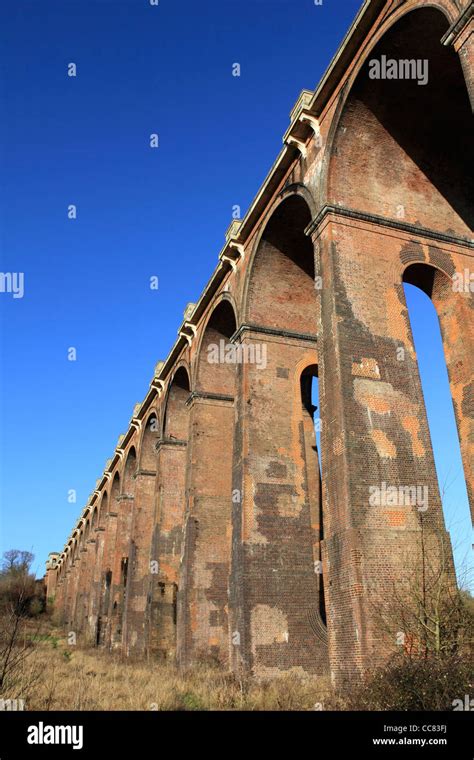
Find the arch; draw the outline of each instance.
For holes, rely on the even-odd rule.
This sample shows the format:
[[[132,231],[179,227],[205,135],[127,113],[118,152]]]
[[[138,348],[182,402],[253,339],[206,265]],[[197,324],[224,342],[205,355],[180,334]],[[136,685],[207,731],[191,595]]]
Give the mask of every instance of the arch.
[[[104,490],[100,503],[99,510],[99,514],[98,527],[104,528],[105,524],[108,506],[108,492]]]
[[[367,213],[397,218],[407,222],[464,236],[469,236],[473,221],[466,164],[474,160],[469,127],[471,111],[466,83],[458,55],[451,47],[442,45],[440,40],[450,24],[440,6],[433,5],[412,8],[394,15],[382,29],[358,68],[357,74],[341,96],[343,103],[327,147],[326,162],[326,202]],[[399,61],[420,61],[420,68],[415,78],[373,78],[382,57]],[[418,84],[427,75],[427,84]]]
[[[178,440],[187,440],[189,435],[188,424],[188,410],[186,403],[190,394],[190,386],[189,373],[186,366],[182,365],[177,368],[171,381],[168,389],[165,406],[165,411],[163,419],[163,437]]]
[[[160,435],[158,410],[154,407],[149,409],[141,427],[138,451],[138,466],[134,488],[134,503],[130,529],[130,538],[127,550],[123,552],[126,563],[120,569],[124,588],[122,636],[123,644],[127,652],[144,652],[147,645],[143,633],[146,628],[148,617],[148,603],[150,583],[150,564],[151,548],[154,538],[156,474],[158,467],[158,456],[157,445]]]
[[[121,646],[124,627],[125,600],[127,591],[129,563],[131,550],[133,508],[137,466],[136,448],[132,444],[128,450],[122,472],[121,486],[118,490],[114,536],[110,565],[111,575],[106,575],[106,584],[110,578],[109,619],[109,628],[108,637],[113,648]]]
[[[305,471],[306,487],[310,504],[310,512],[313,535],[313,556],[317,585],[317,597],[314,610],[310,613],[309,618],[313,631],[319,638],[326,642],[327,634],[325,630],[326,622],[326,614],[322,560],[322,543],[324,539],[324,528],[321,461],[317,439],[314,414],[319,409],[317,382],[319,371],[317,363],[307,363],[302,370],[299,365],[299,376],[300,398],[302,410],[302,424],[303,456],[305,460]]]
[[[235,321],[237,326],[238,326],[240,322],[239,311],[235,298],[233,294],[230,290],[222,290],[216,297],[213,302],[213,308],[217,307],[222,301],[227,301],[233,309]]]
[[[99,643],[98,639],[99,623],[99,615],[104,613],[103,607],[101,610],[102,596],[102,575],[103,565],[106,561],[104,554],[105,546],[109,536],[106,530],[107,526],[107,520],[109,495],[105,489],[99,496],[94,509],[94,514],[96,517],[96,538],[92,572],[91,575],[91,588],[89,612],[89,629],[91,641],[95,644]]]
[[[328,202],[328,179],[335,137],[340,125],[339,124],[343,110],[352,90],[353,85],[369,57],[386,32],[403,17],[417,8],[419,0],[411,0],[398,9],[389,14],[388,18],[380,26],[372,38],[355,66],[350,78],[343,85],[334,117],[331,122],[323,158],[320,182],[319,207]],[[433,8],[444,14],[450,26],[453,22],[456,14],[453,8],[451,15],[443,3],[427,3],[425,7]]]
[[[302,198],[306,203],[310,211],[311,217],[313,217],[318,213],[319,208],[312,191],[309,187],[302,182],[295,182],[284,186],[284,187],[280,192],[277,200],[270,209],[266,219],[265,224],[269,221],[273,213],[280,204],[290,196],[296,195]]]
[[[144,423],[139,448],[139,454],[138,458],[140,470],[152,472],[156,472],[156,457],[157,459],[156,444],[160,433],[158,412],[154,409],[149,412]]]
[[[300,192],[289,194],[274,207],[264,226],[254,248],[244,298],[244,322],[255,324],[275,329],[283,329],[301,333],[317,333],[316,307],[317,302],[314,284],[314,276],[315,270],[313,245],[309,237],[305,235],[305,230],[312,218],[310,207]]]
[[[191,661],[195,651],[207,652],[225,661],[228,656],[228,624],[227,597],[231,547],[230,536],[231,521],[233,441],[235,416],[234,403],[239,348],[230,341],[237,327],[235,310],[230,300],[221,297],[214,305],[203,328],[197,352],[195,368],[196,383],[190,404],[190,454],[187,464],[187,491],[183,557],[180,569],[176,615],[178,631],[178,661],[184,665]],[[209,477],[214,463],[219,461],[219,477]],[[170,586],[168,592],[171,604],[175,593]]]
[[[438,319],[446,366],[448,374],[450,389],[464,469],[464,475],[472,512],[474,516],[474,494],[473,490],[474,470],[474,451],[472,442],[474,438],[474,411],[472,407],[474,365],[470,341],[466,339],[466,331],[473,320],[474,300],[471,291],[456,292],[453,276],[439,267],[429,263],[416,261],[408,263],[402,274],[402,282],[416,287],[427,295],[435,309]],[[452,275],[458,274],[453,271]]]
[[[110,501],[112,502],[111,507],[114,512],[114,503],[118,498],[120,494],[121,479],[120,474],[117,470],[113,476],[112,485],[110,491]]]
[[[236,332],[237,322],[234,308],[230,300],[221,299],[211,313],[204,328],[197,354],[196,383],[196,390],[231,395],[235,394],[235,369],[236,363],[232,361],[232,357],[229,350],[231,337]]]
[[[232,507],[232,567],[229,584],[230,629],[244,632],[239,649],[232,649],[233,667],[253,670],[256,674],[276,666],[281,672],[300,667],[309,672],[323,672],[327,667],[327,643],[320,633],[325,629],[319,610],[319,585],[314,563],[319,559],[319,466],[314,457],[314,429],[311,416],[304,407],[300,376],[315,363],[320,298],[315,286],[315,253],[312,241],[305,233],[315,214],[300,189],[293,186],[273,207],[262,225],[251,256],[243,302],[243,323],[249,328],[241,333],[243,346],[260,345],[265,352],[265,362],[247,362],[239,369],[238,420],[235,433],[232,487],[237,497]],[[264,610],[269,610],[282,627],[279,640],[273,639],[271,654],[264,631]],[[241,566],[246,565],[246,578],[239,575]]]
[[[97,555],[97,564],[95,576],[97,585],[96,602],[97,615],[94,620],[94,629],[93,634],[96,645],[102,645],[106,644],[110,635],[110,625],[112,598],[112,585],[114,568],[117,526],[117,515],[119,511],[119,502],[121,491],[121,479],[119,471],[115,470],[110,487],[104,494],[101,507],[101,523],[105,529],[103,544],[101,544],[101,553]]]
[[[176,646],[176,599],[175,590],[179,575],[179,569],[182,552],[182,540],[185,508],[187,495],[186,489],[190,410],[188,403],[190,396],[190,376],[187,364],[183,361],[178,364],[169,382],[164,404],[163,421],[163,430],[157,456],[157,504],[150,556],[158,561],[158,572],[149,576],[148,603],[148,616],[150,634],[149,643],[150,651],[160,653],[161,656],[173,656]]]
[[[137,458],[135,446],[133,444],[128,450],[123,470],[122,489],[122,493],[125,495],[129,495],[133,494],[134,486],[134,478],[136,474],[137,466]]]
[[[452,276],[454,273],[454,266],[451,267],[451,274],[440,266],[420,260],[414,260],[407,263],[403,266],[401,277],[403,283],[411,284],[423,291],[431,300],[436,291],[443,290],[443,286],[447,286],[452,291]]]

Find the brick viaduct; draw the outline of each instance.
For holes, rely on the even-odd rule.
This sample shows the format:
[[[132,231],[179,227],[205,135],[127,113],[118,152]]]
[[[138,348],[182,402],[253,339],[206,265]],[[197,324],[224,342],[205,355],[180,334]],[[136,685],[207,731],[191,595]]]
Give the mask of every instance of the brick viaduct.
[[[215,270],[198,303],[189,305],[168,359],[158,363],[146,399],[134,407],[133,416],[60,554],[51,554],[47,564],[48,594],[62,623],[97,644],[140,657],[154,654],[176,659],[184,667],[202,657],[215,657],[231,669],[268,677],[287,671],[318,673],[330,669],[334,679],[357,675],[386,656],[388,649],[376,625],[374,610],[388,605],[394,586],[408,581],[406,558],[419,554],[422,535],[435,561],[443,551],[452,565],[403,283],[418,285],[433,301],[439,320],[470,501],[473,507],[473,295],[471,287],[453,288],[455,274],[473,270],[472,206],[469,202],[469,158],[472,154],[471,105],[474,89],[472,4],[450,0],[368,0],[362,7],[316,91],[303,90],[294,108],[282,149],[244,219],[232,221]],[[370,505],[370,487],[383,484],[428,486],[430,498],[426,513],[414,506]],[[429,82],[370,78],[370,60],[429,60]],[[321,461],[317,450],[311,389],[314,376],[319,378]]]

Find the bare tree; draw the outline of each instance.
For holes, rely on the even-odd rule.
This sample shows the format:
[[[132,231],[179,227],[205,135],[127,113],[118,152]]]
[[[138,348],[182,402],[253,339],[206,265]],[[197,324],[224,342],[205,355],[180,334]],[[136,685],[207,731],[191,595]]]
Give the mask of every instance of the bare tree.
[[[1,572],[2,575],[10,575],[14,574],[21,575],[29,573],[32,563],[34,559],[34,555],[30,552],[16,549],[11,549],[3,553]]]
[[[32,602],[37,600],[35,577],[28,571],[34,558],[30,552],[24,552],[17,550],[10,550],[3,555],[2,568],[0,575],[0,687],[3,691],[6,687],[12,688],[22,673],[22,667],[25,661],[34,649],[33,642],[39,631],[41,623],[37,621],[32,624],[31,619]]]
[[[392,592],[388,603],[374,605],[380,631],[389,637],[390,647],[395,641],[409,657],[447,656],[468,654],[472,648],[474,640],[474,621],[473,600],[468,590],[469,571],[465,568],[462,586],[457,585],[450,545],[443,534],[425,528],[424,514],[420,514],[420,541],[417,549],[403,557],[404,580],[393,581]]]

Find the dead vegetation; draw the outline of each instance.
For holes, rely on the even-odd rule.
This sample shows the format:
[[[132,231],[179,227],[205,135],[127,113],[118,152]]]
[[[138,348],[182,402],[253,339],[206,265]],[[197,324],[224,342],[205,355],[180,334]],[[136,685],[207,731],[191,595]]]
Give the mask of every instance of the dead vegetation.
[[[24,700],[26,710],[112,711],[116,710],[165,711],[265,710],[269,711],[348,710],[451,710],[454,698],[461,698],[472,691],[472,664],[468,658],[414,658],[397,654],[385,667],[367,676],[362,684],[352,683],[335,693],[328,678],[291,674],[268,681],[240,680],[217,665],[201,664],[181,674],[173,664],[161,661],[133,662],[125,660],[105,650],[68,645],[66,636],[45,617],[39,634],[31,627],[29,656],[18,661],[14,679],[1,690],[1,699]]]
[[[33,635],[34,653],[20,664],[13,689],[3,690],[1,696],[6,699],[21,699],[26,694],[25,709],[30,710],[298,710],[320,709],[330,694],[329,678],[301,678],[293,674],[269,682],[240,681],[217,666],[207,664],[194,667],[184,674],[171,664],[159,661],[139,662],[127,662],[105,651],[68,646],[66,638],[62,632],[45,622],[41,636]],[[42,673],[38,679],[38,664]],[[34,689],[29,685],[34,678]]]
[[[6,555],[0,574],[0,700],[23,704],[26,710],[111,711],[115,710],[166,711],[239,710],[296,711],[319,710],[447,710],[472,692],[473,680],[472,655],[472,635],[474,623],[473,597],[466,591],[446,593],[445,572],[428,573],[424,565],[422,593],[418,593],[415,574],[410,594],[394,607],[385,627],[392,640],[403,634],[398,651],[383,667],[366,675],[363,681],[348,683],[335,693],[328,677],[313,677],[292,673],[267,681],[252,679],[241,680],[215,663],[201,663],[182,673],[174,664],[160,660],[132,661],[103,649],[69,644],[65,632],[55,626],[37,594],[37,587],[29,572],[31,562],[29,553],[12,552]]]

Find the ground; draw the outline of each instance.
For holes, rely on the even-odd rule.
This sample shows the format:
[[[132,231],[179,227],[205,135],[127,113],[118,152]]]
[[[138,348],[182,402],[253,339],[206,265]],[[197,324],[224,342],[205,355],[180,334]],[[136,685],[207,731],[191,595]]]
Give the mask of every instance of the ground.
[[[26,710],[316,710],[324,708],[324,701],[330,694],[329,678],[288,676],[269,682],[242,682],[213,663],[193,667],[185,673],[179,673],[174,665],[162,661],[128,662],[106,651],[69,645],[65,633],[45,619],[37,633],[32,625],[28,637],[35,642],[22,666],[18,681],[10,688],[11,693],[2,693],[3,698],[24,698]]]

